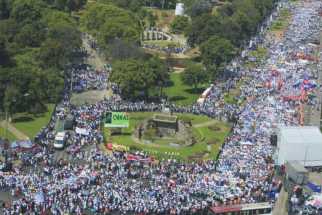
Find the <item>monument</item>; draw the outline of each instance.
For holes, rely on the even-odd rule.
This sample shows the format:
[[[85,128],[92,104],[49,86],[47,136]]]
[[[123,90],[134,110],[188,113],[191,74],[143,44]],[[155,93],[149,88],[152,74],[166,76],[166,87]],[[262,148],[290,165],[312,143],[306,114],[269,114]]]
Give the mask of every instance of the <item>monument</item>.
[[[193,134],[192,130],[192,126],[191,122],[187,122],[182,120],[179,120],[178,116],[172,115],[168,113],[157,113],[159,114],[154,114],[151,118],[147,119],[140,124],[136,129],[135,136],[143,142],[166,144],[177,147],[182,146],[188,146],[193,145],[196,141]]]

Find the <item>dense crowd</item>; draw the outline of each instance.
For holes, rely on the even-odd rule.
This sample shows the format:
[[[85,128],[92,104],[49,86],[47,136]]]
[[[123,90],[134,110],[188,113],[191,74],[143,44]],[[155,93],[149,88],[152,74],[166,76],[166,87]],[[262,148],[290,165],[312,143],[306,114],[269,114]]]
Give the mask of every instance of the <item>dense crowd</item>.
[[[289,57],[295,52],[304,52],[309,54],[314,51],[312,47],[307,45],[307,38],[319,33],[318,22],[318,13],[322,3],[317,0],[303,3],[299,2],[296,7],[290,7],[293,18],[283,40],[279,41],[264,39],[268,27],[267,23],[257,37],[253,39],[254,43],[262,41],[262,45],[269,50],[267,59],[255,69],[244,68],[241,58],[236,59],[230,66],[237,74],[220,83],[214,83],[204,102],[188,107],[180,107],[169,104],[167,105],[172,112],[187,112],[197,114],[205,114],[212,117],[230,120],[234,122],[232,133],[225,141],[217,161],[211,161],[184,163],[172,159],[149,163],[138,161],[127,161],[125,153],[115,152],[106,156],[97,145],[104,140],[99,128],[102,114],[109,110],[120,111],[161,111],[163,106],[159,104],[140,102],[125,102],[116,96],[94,104],[77,107],[70,104],[68,92],[57,107],[48,126],[39,133],[37,140],[42,146],[37,159],[30,168],[0,173],[0,189],[10,191],[13,199],[11,203],[3,208],[3,214],[17,214],[21,213],[82,214],[86,213],[101,214],[111,213],[120,214],[187,214],[200,213],[210,206],[275,201],[272,193],[279,189],[273,178],[274,163],[272,158],[274,147],[270,143],[270,136],[278,124],[300,125],[298,107],[305,103],[318,107],[316,98],[308,95],[315,93],[317,87],[315,70],[308,66],[313,62]],[[74,132],[68,137],[71,147],[92,145],[89,151],[80,150],[74,151],[74,160],[82,160],[86,162],[55,162],[50,146],[54,139],[55,121],[66,118],[68,112],[73,115],[76,121],[76,128],[82,129],[83,133]],[[225,104],[223,96],[225,92],[235,87],[242,78],[241,94],[237,99],[244,105]],[[80,76],[74,77],[74,81],[83,79],[90,80],[94,77],[81,71]],[[96,82],[98,89],[105,87],[103,82]],[[145,159],[148,155],[137,151],[137,155]],[[288,3],[283,7],[289,7]]]
[[[154,44],[143,44],[143,48],[155,50],[163,52],[168,53],[178,54],[186,52],[189,48],[188,46],[173,46],[175,47],[169,46],[161,46]]]
[[[88,90],[102,90],[107,89],[108,77],[109,73],[105,70],[101,71],[94,70],[90,65],[85,64],[81,64],[76,66],[75,66],[71,69],[72,79],[71,78],[72,83],[73,91],[80,92],[82,92]]]

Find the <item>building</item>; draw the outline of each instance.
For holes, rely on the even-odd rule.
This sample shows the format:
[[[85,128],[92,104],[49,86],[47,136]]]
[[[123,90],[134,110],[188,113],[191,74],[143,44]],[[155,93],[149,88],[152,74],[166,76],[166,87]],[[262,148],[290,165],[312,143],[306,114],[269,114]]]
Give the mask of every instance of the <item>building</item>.
[[[322,166],[322,135],[318,127],[309,126],[299,127],[295,127],[279,126],[277,132],[277,148],[274,156],[276,165],[282,165],[289,161],[297,161],[306,167]]]
[[[176,5],[175,12],[175,16],[183,16],[184,14],[184,4],[182,3],[177,3]]]

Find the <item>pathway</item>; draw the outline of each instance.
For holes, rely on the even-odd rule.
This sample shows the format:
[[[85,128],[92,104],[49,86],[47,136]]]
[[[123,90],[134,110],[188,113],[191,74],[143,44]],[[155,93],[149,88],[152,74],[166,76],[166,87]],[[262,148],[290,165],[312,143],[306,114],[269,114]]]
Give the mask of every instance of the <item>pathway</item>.
[[[110,89],[106,90],[90,90],[85,92],[79,93],[73,93],[72,97],[71,98],[71,103],[78,106],[86,103],[93,104],[104,99],[109,97],[113,95],[112,91],[113,90]],[[82,37],[83,48],[84,47],[88,54],[88,56],[86,60],[86,63],[90,65],[96,70],[103,70],[106,63],[105,59],[99,54],[97,50],[96,50],[90,46],[90,40],[92,40],[92,37],[88,35]]]
[[[288,214],[287,210],[286,205],[288,198],[287,192],[286,192],[284,188],[282,188],[280,192],[277,200],[274,207],[272,215],[286,215]]]
[[[85,36],[83,37],[82,38],[83,42],[83,46],[86,50],[89,55],[89,57],[87,59],[87,63],[94,67],[96,69],[100,70],[104,69],[104,60],[102,58],[95,49],[91,48],[90,43],[89,37]]]
[[[0,126],[12,133],[18,140],[29,140],[29,137],[15,127],[10,123],[8,121],[6,124],[6,121],[2,121],[1,123],[0,121]]]

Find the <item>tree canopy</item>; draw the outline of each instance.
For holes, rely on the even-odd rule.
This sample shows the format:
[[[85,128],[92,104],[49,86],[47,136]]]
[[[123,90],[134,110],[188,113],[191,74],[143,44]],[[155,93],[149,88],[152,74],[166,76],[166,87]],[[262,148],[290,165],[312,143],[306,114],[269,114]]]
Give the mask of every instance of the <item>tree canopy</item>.
[[[226,1],[224,5],[216,8],[217,9],[209,9],[208,1],[185,0],[189,3],[188,12],[191,16],[192,20],[191,26],[187,29],[188,43],[192,46],[200,46],[202,59],[207,68],[212,70],[217,69],[232,58],[235,53],[233,50],[238,50],[251,36],[255,34],[258,29],[258,26],[269,13],[272,10],[275,0],[236,0]]]
[[[23,111],[38,112],[45,108],[45,104],[49,102],[56,102],[59,97],[64,85],[64,73],[62,72],[67,65],[73,62],[74,54],[81,46],[81,42],[80,33],[77,28],[76,22],[68,14],[56,10],[48,6],[48,2],[40,0],[16,0],[12,1],[0,0],[0,85],[0,109],[9,111],[11,113],[18,111]]]
[[[119,39],[125,41],[135,43],[139,43],[142,30],[140,27],[139,22],[134,15],[130,12],[111,4],[96,3],[90,6],[86,11],[82,17],[81,21],[84,27],[95,36],[97,37],[99,44],[103,47],[107,48],[110,43],[115,39]]]
[[[149,60],[137,59],[131,59],[115,61],[113,64],[113,70],[110,78],[112,82],[116,83],[121,90],[122,94],[125,98],[134,98],[139,96],[143,96],[147,98],[149,95],[149,90],[157,88],[157,87],[162,88],[168,78],[168,71],[163,61],[157,58],[150,58]]]
[[[229,2],[227,1],[224,6],[219,7],[214,11],[207,9],[203,9],[197,10],[199,8],[209,8],[208,3],[207,2],[199,1],[192,3],[190,11],[195,7],[195,10],[200,11],[190,15],[192,16],[192,25],[188,33],[188,40],[191,46],[200,45],[200,44],[213,36],[220,36],[229,39],[233,44],[237,46],[241,45],[244,40],[247,39],[255,33],[259,24],[269,13],[273,7],[274,0],[263,0],[259,1],[255,0],[233,0]]]
[[[187,29],[190,23],[189,24],[189,20],[188,17],[184,16],[176,16],[172,23],[171,24],[171,30],[172,32],[177,34],[184,33]]]
[[[184,73],[182,73],[182,80],[184,84],[193,86],[195,90],[196,89],[197,89],[200,84],[207,82],[208,78],[207,72],[206,71],[202,64],[198,64],[190,62],[185,69]]]
[[[216,36],[214,36],[205,42],[200,45],[201,52],[201,56],[203,61],[208,69],[213,68],[217,68],[221,66],[221,65],[230,61],[234,57],[235,53],[235,49],[233,45],[232,45],[230,41],[224,38]]]

